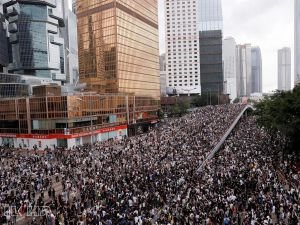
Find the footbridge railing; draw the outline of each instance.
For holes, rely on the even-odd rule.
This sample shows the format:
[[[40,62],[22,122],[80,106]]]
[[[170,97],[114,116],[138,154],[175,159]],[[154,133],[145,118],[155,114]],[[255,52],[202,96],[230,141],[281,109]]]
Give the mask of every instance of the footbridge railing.
[[[213,158],[216,153],[220,150],[223,145],[225,141],[234,129],[244,114],[249,110],[254,110],[254,107],[251,105],[247,105],[237,117],[230,127],[226,132],[217,145],[212,150],[208,155],[207,157],[201,164],[197,170],[199,172],[201,171],[204,166],[205,166],[207,162]]]

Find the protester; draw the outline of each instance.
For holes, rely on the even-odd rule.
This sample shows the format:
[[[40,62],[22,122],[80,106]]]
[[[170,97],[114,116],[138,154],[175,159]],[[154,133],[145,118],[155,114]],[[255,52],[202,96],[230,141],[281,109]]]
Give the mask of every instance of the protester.
[[[18,219],[17,224],[39,224],[43,225],[62,224],[69,225],[82,224],[101,225],[118,224],[122,225],[163,224],[288,224],[297,225],[299,213],[299,188],[282,184],[278,177],[271,156],[277,147],[263,130],[258,128],[253,117],[245,119],[228,139],[220,153],[206,164],[201,172],[196,171],[246,105],[224,105],[222,106],[211,106],[200,108],[179,119],[169,119],[165,123],[145,134],[129,138],[98,143],[93,146],[82,146],[67,150],[56,150],[53,157],[46,157],[35,154],[29,155],[16,154],[9,158],[1,159],[0,169],[1,187],[0,202],[4,211],[9,206],[14,206],[21,214],[30,210],[39,215],[34,221],[30,217]]]

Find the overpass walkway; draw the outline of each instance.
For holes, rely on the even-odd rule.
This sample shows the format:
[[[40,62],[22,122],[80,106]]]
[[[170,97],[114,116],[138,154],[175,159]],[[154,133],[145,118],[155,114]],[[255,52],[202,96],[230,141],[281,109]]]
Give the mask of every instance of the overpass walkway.
[[[243,110],[237,117],[236,120],[235,120],[227,131],[218,143],[211,151],[208,155],[206,159],[202,162],[200,166],[198,167],[197,172],[200,172],[202,169],[210,159],[212,159],[216,153],[220,150],[223,145],[225,141],[234,129],[241,119],[245,113],[249,110],[254,110],[254,107],[251,105],[247,105]]]

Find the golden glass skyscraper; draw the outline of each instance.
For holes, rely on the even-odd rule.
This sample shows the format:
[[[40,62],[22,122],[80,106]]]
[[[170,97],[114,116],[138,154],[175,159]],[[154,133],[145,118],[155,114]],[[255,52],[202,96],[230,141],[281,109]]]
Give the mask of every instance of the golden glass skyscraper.
[[[134,94],[138,96],[147,96],[159,98],[160,94],[159,60],[158,37],[158,29],[157,0],[77,0],[78,33],[79,51],[79,59],[80,81],[87,84],[90,89],[102,93],[121,93]]]

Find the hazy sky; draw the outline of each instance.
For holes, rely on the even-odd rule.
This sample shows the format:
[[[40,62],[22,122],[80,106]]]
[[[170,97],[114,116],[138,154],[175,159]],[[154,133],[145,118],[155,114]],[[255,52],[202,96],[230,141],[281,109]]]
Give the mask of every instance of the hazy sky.
[[[250,43],[254,46],[259,46],[262,52],[263,70],[263,91],[268,92],[277,89],[277,50],[283,47],[291,47],[293,56],[294,25],[294,21],[293,17],[294,13],[294,0],[222,0],[224,24],[224,37],[233,36],[238,44]],[[164,39],[165,34],[164,21],[164,0],[158,0],[159,4],[160,39],[160,51],[161,53],[165,52],[165,43]],[[294,71],[292,65],[292,80],[293,82]]]

